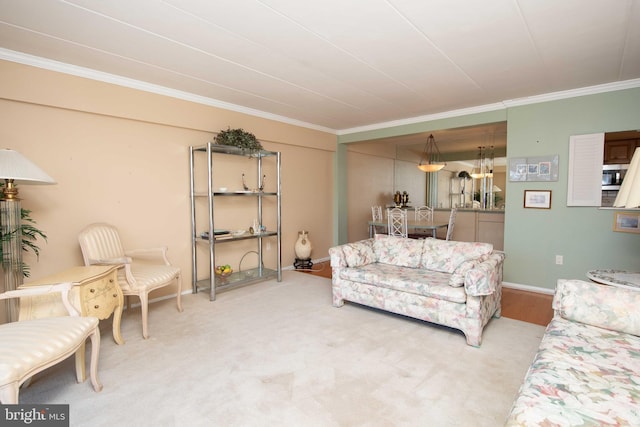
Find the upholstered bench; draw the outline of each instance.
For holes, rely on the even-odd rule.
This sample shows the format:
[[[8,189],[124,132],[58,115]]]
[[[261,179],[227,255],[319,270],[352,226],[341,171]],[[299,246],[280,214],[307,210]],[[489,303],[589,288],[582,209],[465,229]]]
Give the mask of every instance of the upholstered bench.
[[[80,317],[68,301],[68,294],[71,284],[67,283],[61,285],[45,286],[33,289],[11,291],[0,294],[0,299],[5,299],[23,296],[31,296],[51,292],[62,292],[63,301],[72,316],[45,318],[9,323],[0,325],[0,402],[4,404],[18,404],[19,387],[35,374],[64,360],[75,353],[76,360],[76,374],[78,382],[85,381],[84,352],[86,339],[91,338],[92,350],[90,366],[90,376],[94,391],[100,391],[102,387],[97,375],[100,340],[97,317]]]

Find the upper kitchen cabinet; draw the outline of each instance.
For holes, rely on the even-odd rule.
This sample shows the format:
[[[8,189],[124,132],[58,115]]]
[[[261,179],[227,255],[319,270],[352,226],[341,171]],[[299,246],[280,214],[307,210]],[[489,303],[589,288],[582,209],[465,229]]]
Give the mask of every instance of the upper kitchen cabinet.
[[[608,132],[605,134],[604,155],[604,164],[626,164],[630,163],[636,147],[640,146],[640,132],[635,130],[630,131],[612,132]]]

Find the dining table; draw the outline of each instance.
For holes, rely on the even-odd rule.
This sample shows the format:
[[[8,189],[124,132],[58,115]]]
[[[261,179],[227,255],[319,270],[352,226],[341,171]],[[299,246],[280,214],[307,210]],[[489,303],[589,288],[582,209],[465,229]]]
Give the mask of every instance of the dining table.
[[[432,220],[407,220],[407,229],[417,231],[431,231],[432,237],[436,238],[436,234],[438,229],[448,229],[448,222],[436,222]],[[374,237],[375,231],[378,227],[382,228],[386,230],[388,226],[387,221],[375,221],[372,220],[368,221],[369,229],[369,238]]]

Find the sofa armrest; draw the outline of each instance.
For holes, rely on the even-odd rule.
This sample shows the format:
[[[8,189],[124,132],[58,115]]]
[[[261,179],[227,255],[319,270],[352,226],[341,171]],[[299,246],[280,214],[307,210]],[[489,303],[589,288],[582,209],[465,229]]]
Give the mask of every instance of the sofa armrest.
[[[376,258],[373,247],[373,239],[367,239],[356,242],[349,243],[330,248],[329,251],[332,268],[336,268],[357,267],[376,262]]]
[[[552,306],[556,315],[569,320],[602,328],[640,336],[640,291],[622,288],[578,280],[558,279]]]
[[[495,292],[501,284],[502,280],[502,275],[503,263],[505,256],[504,252],[494,251],[488,257],[488,258],[466,273],[465,276],[464,285],[467,295],[477,296],[490,295]]]
[[[343,268],[347,267],[346,259],[342,250],[341,246],[335,246],[337,247],[332,247],[328,250],[330,258],[330,264],[332,268]]]

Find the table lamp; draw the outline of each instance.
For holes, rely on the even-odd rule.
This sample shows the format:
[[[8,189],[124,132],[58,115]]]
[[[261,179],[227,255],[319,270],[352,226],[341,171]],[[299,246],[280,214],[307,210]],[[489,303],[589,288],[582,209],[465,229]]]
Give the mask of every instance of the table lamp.
[[[33,163],[16,151],[8,149],[0,149],[0,179],[5,179],[0,200],[0,234],[2,238],[2,267],[4,274],[4,291],[16,290],[23,282],[22,241],[21,208],[17,184],[55,184],[54,180]],[[17,321],[17,309],[14,298],[7,301],[7,317],[9,321]]]
[[[633,208],[640,207],[640,147],[636,147],[635,151],[628,169],[625,175],[620,189],[613,205],[614,207]]]

